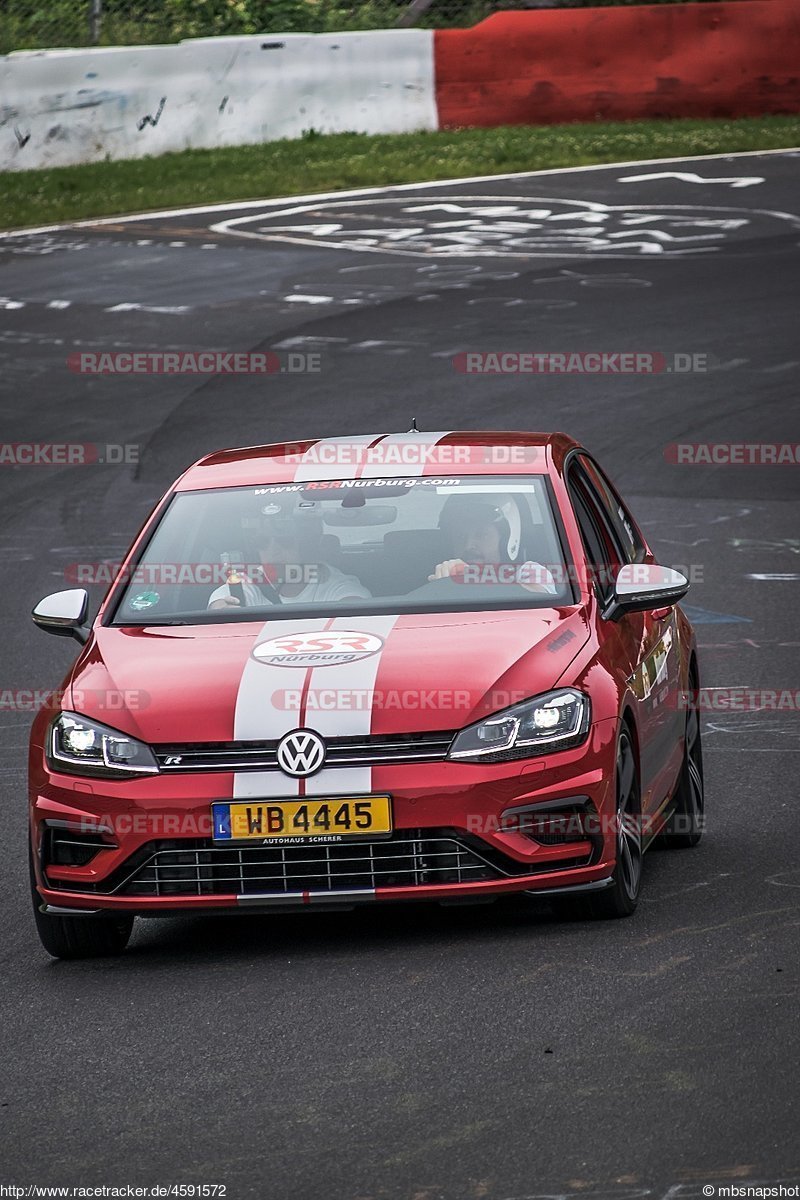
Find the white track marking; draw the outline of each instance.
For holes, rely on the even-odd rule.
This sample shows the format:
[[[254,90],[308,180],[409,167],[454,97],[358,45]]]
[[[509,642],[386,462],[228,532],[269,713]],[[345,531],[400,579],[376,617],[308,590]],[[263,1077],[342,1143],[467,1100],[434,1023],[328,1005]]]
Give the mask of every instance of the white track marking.
[[[300,202],[351,197],[384,195],[390,192],[410,191],[435,188],[441,186],[543,177],[579,172],[591,172],[665,163],[709,161],[796,154],[800,154],[800,147],[788,147],[762,151],[750,151],[694,156],[646,159],[568,167],[544,169],[539,171],[449,178],[410,184],[402,184],[282,197],[264,200],[236,202],[151,211],[8,231],[0,232],[0,239],[116,224],[193,215],[251,210]]]
[[[621,183],[640,182],[663,179],[674,179],[682,182],[702,185],[711,184],[726,184],[733,188],[741,188],[765,183],[764,177],[755,176],[741,177],[724,177],[706,178],[694,173],[674,172],[660,172],[656,173],[626,176],[616,180]]]
[[[607,204],[593,200],[548,196],[445,193],[428,197],[424,205],[409,203],[406,197],[373,195],[368,199],[305,202],[229,218],[212,227],[218,234],[260,241],[319,246],[356,252],[451,262],[465,258],[588,258],[672,257],[717,251],[717,244],[757,218],[776,218],[800,227],[798,215],[765,209],[689,204]],[[321,211],[339,218],[337,224],[321,226],[311,220],[302,234],[296,224],[275,222]],[[460,213],[465,220],[444,223],[459,228],[442,230],[434,220],[420,226],[418,213]],[[653,222],[661,222],[667,229],[653,228]]]

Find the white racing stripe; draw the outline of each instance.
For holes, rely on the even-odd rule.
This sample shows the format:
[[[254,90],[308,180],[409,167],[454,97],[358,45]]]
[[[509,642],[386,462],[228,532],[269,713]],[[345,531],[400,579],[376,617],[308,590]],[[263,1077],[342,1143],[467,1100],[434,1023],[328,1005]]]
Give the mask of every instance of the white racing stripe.
[[[361,474],[363,478],[395,477],[418,477],[424,473],[425,465],[424,449],[433,446],[449,435],[450,431],[416,432],[411,432],[390,434],[383,438],[375,449],[378,455],[394,446],[408,446],[412,448],[411,462],[393,462],[390,456],[387,463],[383,464],[379,461],[366,464]],[[444,473],[453,473],[451,468]],[[418,448],[419,454],[413,451]]]
[[[305,452],[295,474],[295,482],[334,479],[346,479],[354,477],[360,468],[362,451],[373,442],[379,439],[380,434],[369,434],[326,438],[317,442]]]
[[[374,690],[383,649],[351,663],[312,668],[309,684],[311,699],[302,713],[275,698],[277,693],[301,694],[307,679],[307,668],[270,665],[249,657],[241,679],[236,705],[234,736],[237,741],[276,739],[300,726],[317,731],[323,738],[339,736],[370,736],[372,721],[372,704],[365,701]],[[409,462],[366,463],[362,469],[357,461],[363,449],[376,441],[377,434],[327,439],[311,448],[296,470],[295,481],[361,477],[417,478],[423,475],[426,465],[424,450],[448,436],[448,431],[394,433],[381,438],[376,448],[411,445],[423,451]],[[325,768],[302,784],[302,794],[366,794],[372,790],[372,767]],[[238,799],[301,795],[301,782],[278,771],[235,772],[233,795]],[[353,630],[388,638],[398,616],[337,617],[331,629],[344,631]],[[323,632],[330,618],[319,618],[288,622],[268,621],[262,628],[254,644],[280,634]],[[320,461],[319,446],[353,447],[352,453],[344,452],[341,462]],[[313,698],[324,693],[332,695],[334,701],[328,706],[316,704]]]
[[[251,653],[243,671],[236,702],[233,739],[245,741],[278,739],[301,724],[298,712],[284,707],[276,697],[288,690],[299,691],[304,687],[307,671],[305,667],[282,667],[255,660]],[[285,775],[280,770],[238,772],[234,773],[233,798],[244,799],[277,796],[296,796],[300,793],[298,780]],[[254,646],[271,637],[292,633],[315,633],[323,631],[329,620],[323,617],[293,621],[267,621],[255,639]]]
[[[370,736],[372,720],[372,703],[365,700],[374,691],[383,649],[353,663],[316,668],[312,671],[303,725],[318,732],[323,738],[339,736]],[[368,794],[372,789],[372,768],[368,766],[325,768],[306,781],[306,794]],[[387,640],[397,620],[398,616],[338,617],[332,629],[353,630],[374,634]],[[323,707],[315,707],[315,698],[323,703]]]

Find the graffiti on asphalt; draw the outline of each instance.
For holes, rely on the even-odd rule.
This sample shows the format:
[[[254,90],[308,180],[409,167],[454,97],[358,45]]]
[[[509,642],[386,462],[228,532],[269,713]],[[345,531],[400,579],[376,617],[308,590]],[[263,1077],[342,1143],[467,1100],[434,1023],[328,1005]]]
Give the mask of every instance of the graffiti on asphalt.
[[[800,539],[789,538],[775,539],[747,538],[733,538],[729,543],[735,550],[747,553],[758,552],[773,552],[783,554],[800,554]]]
[[[673,257],[714,252],[730,242],[784,233],[787,223],[800,230],[800,218],[784,213],[745,208],[686,205],[607,205],[599,202],[546,197],[454,196],[352,199],[312,202],[224,220],[211,227],[214,232],[264,240],[316,245],[356,251],[448,258],[479,257],[510,258],[595,256],[605,258]]]

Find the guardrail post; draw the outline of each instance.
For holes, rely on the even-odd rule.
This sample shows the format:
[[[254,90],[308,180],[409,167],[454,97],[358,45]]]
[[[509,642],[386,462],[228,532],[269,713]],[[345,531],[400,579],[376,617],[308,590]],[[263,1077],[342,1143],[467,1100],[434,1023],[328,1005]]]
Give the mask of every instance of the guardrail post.
[[[89,29],[91,45],[96,45],[99,43],[102,20],[102,0],[90,0]]]
[[[407,9],[404,10],[400,17],[395,23],[395,27],[400,28],[407,28],[413,26],[416,22],[427,10],[433,2],[433,0],[412,0]]]

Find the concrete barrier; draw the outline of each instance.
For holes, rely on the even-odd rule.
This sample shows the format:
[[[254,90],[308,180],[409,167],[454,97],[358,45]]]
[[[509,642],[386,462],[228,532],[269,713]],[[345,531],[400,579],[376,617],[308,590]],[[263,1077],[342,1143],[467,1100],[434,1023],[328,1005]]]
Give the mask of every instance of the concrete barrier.
[[[498,13],[471,29],[436,31],[435,54],[439,124],[441,128],[644,118],[691,117],[731,117],[800,111],[800,5],[794,0],[726,0],[722,2]]]
[[[384,30],[330,35],[294,34],[189,40],[173,46],[19,52],[0,58],[0,170],[20,170],[116,159],[130,159],[189,148],[241,145],[301,136],[303,131],[389,133],[436,128],[432,32],[420,30]]]
[[[19,52],[0,58],[0,170],[19,170],[139,157],[186,149],[252,144],[300,136],[307,128],[323,132],[397,133],[424,129],[660,117],[729,117],[800,111],[800,9],[794,0],[723,0],[711,3],[498,13],[470,30],[389,30],[323,35],[289,34],[190,40],[170,46]]]

